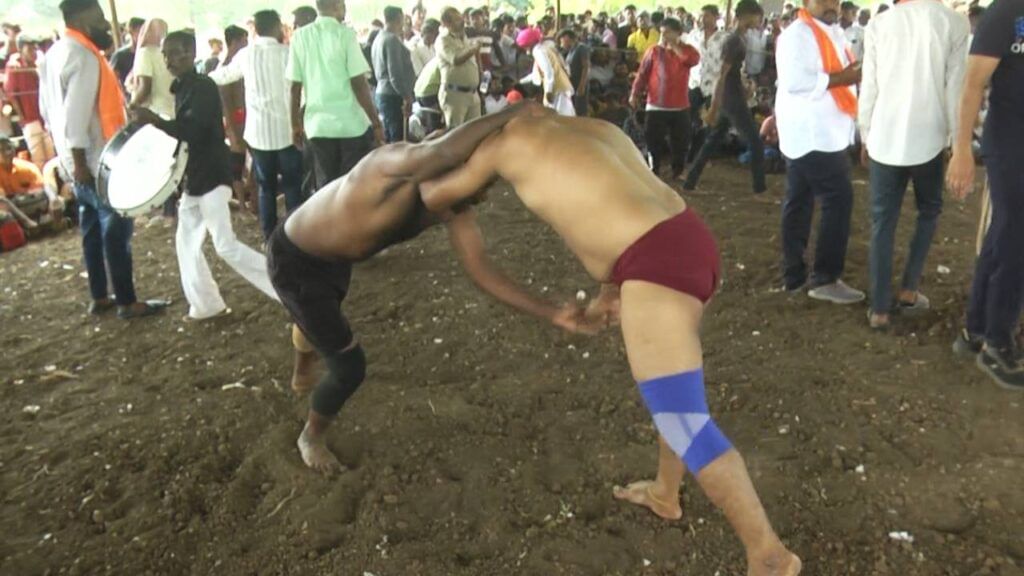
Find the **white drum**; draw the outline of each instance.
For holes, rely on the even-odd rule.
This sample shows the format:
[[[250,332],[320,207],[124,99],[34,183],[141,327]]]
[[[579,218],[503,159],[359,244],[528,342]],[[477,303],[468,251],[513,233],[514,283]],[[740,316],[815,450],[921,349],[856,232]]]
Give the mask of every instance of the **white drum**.
[[[108,143],[101,156],[97,184],[97,190],[101,200],[122,216],[133,217],[142,215],[164,204],[179,186],[184,175],[188,158],[188,148],[186,143],[180,142],[154,126],[131,123],[115,135]]]

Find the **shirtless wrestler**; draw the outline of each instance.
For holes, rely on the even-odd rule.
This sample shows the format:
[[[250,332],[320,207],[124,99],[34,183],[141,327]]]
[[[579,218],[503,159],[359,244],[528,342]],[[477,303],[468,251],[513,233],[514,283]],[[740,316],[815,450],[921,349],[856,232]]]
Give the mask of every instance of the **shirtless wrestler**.
[[[369,154],[346,176],[321,189],[277,228],[268,241],[267,252],[271,283],[296,322],[293,333],[296,355],[292,387],[301,394],[313,388],[317,352],[324,360],[328,371],[313,391],[307,423],[297,442],[305,465],[324,473],[340,469],[339,462],[326,446],[324,434],[327,427],[365,378],[366,358],[340,308],[348,292],[353,264],[367,259],[390,246],[412,239],[429,227],[445,222],[469,276],[484,290],[512,307],[547,319],[566,330],[592,332],[591,326],[583,321],[583,311],[570,304],[559,308],[534,299],[489,265],[470,201],[436,215],[425,210],[418,189],[418,182],[441,175],[466,161],[477,145],[515,117],[539,112],[539,107],[523,105],[469,123],[440,138],[417,145],[397,144],[380,148]]]
[[[607,316],[618,305],[629,362],[642,396],[660,434],[658,479],[615,489],[615,497],[649,508],[664,519],[680,519],[679,488],[686,470],[690,470],[709,499],[722,510],[746,549],[749,575],[795,575],[801,571],[801,559],[789,552],[773,531],[741,457],[711,419],[705,397],[699,329],[704,308],[716,290],[719,279],[719,258],[712,234],[682,199],[650,171],[637,149],[616,126],[602,121],[545,114],[514,119],[499,133],[482,143],[465,166],[420,186],[426,208],[440,214],[479,195],[495,178],[505,178],[515,189],[525,207],[557,231],[594,279],[606,284],[588,312],[595,316]]]

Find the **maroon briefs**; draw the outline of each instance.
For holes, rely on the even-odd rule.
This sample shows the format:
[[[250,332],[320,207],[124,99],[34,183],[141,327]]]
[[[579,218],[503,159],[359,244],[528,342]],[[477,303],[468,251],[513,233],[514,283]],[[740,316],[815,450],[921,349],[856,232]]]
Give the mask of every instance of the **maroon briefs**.
[[[693,296],[706,304],[712,297],[717,289],[720,277],[720,261],[716,243],[709,229],[692,209],[687,208],[684,212],[660,223],[645,234],[623,253],[613,268],[611,282],[620,286],[625,282],[632,280],[653,283]]]

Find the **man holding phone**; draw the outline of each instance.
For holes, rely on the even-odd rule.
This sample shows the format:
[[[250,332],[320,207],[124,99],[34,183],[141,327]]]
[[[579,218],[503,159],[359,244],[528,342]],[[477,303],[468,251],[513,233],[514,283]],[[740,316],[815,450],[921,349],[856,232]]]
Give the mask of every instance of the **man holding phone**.
[[[853,204],[853,192],[847,151],[854,141],[858,105],[855,86],[861,81],[861,71],[839,27],[839,0],[808,0],[806,6],[779,38],[777,45],[778,88],[776,114],[781,150],[787,161],[787,189],[782,218],[782,238],[784,257],[784,288],[792,293],[807,288],[811,298],[839,304],[853,304],[864,300],[865,294],[846,285],[841,279],[844,270]],[[815,201],[822,205],[814,267],[809,271],[804,258],[810,235]]]

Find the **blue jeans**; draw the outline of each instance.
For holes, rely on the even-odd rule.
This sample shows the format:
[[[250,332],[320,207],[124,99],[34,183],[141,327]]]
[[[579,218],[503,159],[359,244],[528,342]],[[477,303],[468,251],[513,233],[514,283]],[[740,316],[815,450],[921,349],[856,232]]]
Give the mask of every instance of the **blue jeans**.
[[[986,341],[992,345],[1001,348],[1009,346],[1013,340],[1013,334],[1021,316],[1024,291],[1024,226],[1020,219],[1024,213],[1024,162],[1016,158],[989,156],[985,160],[992,204],[992,221],[977,262],[967,316],[967,331],[974,335],[984,336]]]
[[[108,268],[116,302],[120,307],[136,303],[137,299],[134,287],[131,243],[134,227],[133,220],[121,216],[100,201],[93,186],[83,186],[75,184],[73,190],[79,206],[79,225],[81,234],[85,265],[87,270],[91,296],[93,300],[102,300],[108,298]]]
[[[850,175],[850,164],[846,151],[832,153],[812,152],[798,159],[787,159],[787,190],[782,212],[782,238],[784,258],[784,279],[786,289],[792,290],[803,286],[807,279],[808,274],[804,256],[810,239],[815,201],[821,201],[821,212],[813,272],[810,282],[811,288],[834,283],[840,279],[844,270],[852,217],[853,191]]]
[[[271,151],[251,150],[254,162],[255,174],[259,187],[259,207],[260,221],[264,239],[268,239],[277,225],[277,197],[279,190],[284,194],[287,213],[291,213],[301,205],[304,199],[302,191],[303,179],[303,155],[294,145],[281,150]]]
[[[403,107],[404,101],[402,97],[397,95],[376,94],[377,106],[383,124],[386,143],[392,143],[404,141],[404,124],[405,120]]]
[[[893,304],[892,289],[893,257],[895,234],[907,186],[912,179],[918,213],[915,232],[911,241],[902,282],[902,290],[917,292],[922,274],[943,206],[944,162],[942,154],[922,165],[905,167],[884,165],[871,159],[870,167],[872,234],[870,256],[870,278],[872,297],[872,312],[879,315],[889,314]]]

